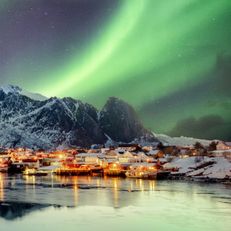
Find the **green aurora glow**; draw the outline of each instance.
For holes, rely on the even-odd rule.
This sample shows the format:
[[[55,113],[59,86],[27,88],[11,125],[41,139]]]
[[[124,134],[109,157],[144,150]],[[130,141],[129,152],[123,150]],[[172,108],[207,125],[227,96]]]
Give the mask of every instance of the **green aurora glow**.
[[[217,61],[217,56],[221,54],[231,55],[231,31],[230,27],[231,15],[231,0],[206,0],[202,1],[196,0],[167,0],[163,1],[157,0],[121,0],[118,8],[112,12],[91,37],[86,38],[86,44],[80,49],[78,43],[71,54],[65,55],[57,62],[53,61],[41,67],[28,66],[28,59],[33,56],[34,49],[29,49],[23,52],[25,58],[21,59],[21,53],[14,58],[14,67],[7,71],[7,76],[15,76],[10,82],[21,85],[32,91],[39,92],[47,96],[71,96],[89,102],[100,108],[109,96],[116,96],[129,102],[139,111],[147,126],[158,132],[167,132],[173,129],[177,122],[193,116],[197,119],[209,115],[219,115],[227,124],[230,119],[231,109],[224,108],[220,102],[230,102],[230,95],[219,93],[219,96],[214,94],[213,90],[205,88],[210,80],[216,82],[217,78],[215,72]],[[178,103],[182,100],[175,102],[167,103],[165,108],[160,107],[149,109],[153,104],[157,105],[164,99],[178,94],[184,97],[184,93],[188,88],[191,93],[186,102]],[[202,84],[208,94],[202,94],[199,89]],[[217,136],[222,137],[227,137],[227,130],[224,136],[222,131]],[[207,106],[210,101],[219,103]],[[1,4],[10,7],[6,2]],[[76,44],[73,39],[72,44]],[[33,75],[33,80],[29,77]]]

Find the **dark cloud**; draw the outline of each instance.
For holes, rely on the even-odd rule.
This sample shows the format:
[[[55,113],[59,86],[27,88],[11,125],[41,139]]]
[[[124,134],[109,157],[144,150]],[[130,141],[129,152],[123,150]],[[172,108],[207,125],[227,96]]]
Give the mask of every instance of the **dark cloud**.
[[[204,116],[197,119],[193,117],[191,117],[178,121],[176,125],[169,133],[169,135],[176,136],[181,136],[181,135],[185,136],[201,138],[208,139],[219,139],[230,140],[231,138],[231,125],[230,121],[225,121],[221,116],[215,115],[206,115],[208,116]]]
[[[229,55],[218,55],[217,60],[216,66],[215,81],[213,84],[215,91],[215,92],[226,95],[231,96],[230,85],[231,87],[231,56]]]
[[[204,101],[209,102],[211,107],[214,104],[211,102],[218,102],[222,103],[220,100],[220,96],[230,96],[231,94],[230,85],[231,87],[231,55],[227,55],[221,54],[223,55],[217,55],[215,66],[211,72],[205,76],[201,76],[202,79],[205,79],[205,81],[201,81],[196,84],[193,82],[191,83],[189,82],[186,88],[181,89],[178,91],[168,95],[162,98],[157,101],[156,100],[148,102],[140,108],[140,112],[141,111],[147,114],[162,114],[172,110],[171,108],[184,106],[190,102],[190,104],[196,103],[199,101],[206,100]]]
[[[215,100],[209,100],[207,104],[208,107],[219,107],[224,109],[225,110],[230,111],[230,115],[231,113],[231,99],[229,100],[221,100],[223,101]]]
[[[152,128],[154,131],[161,132],[162,124],[179,123],[174,119],[177,118],[180,120],[182,130],[185,125],[185,129],[180,134],[180,130],[174,130],[173,134],[182,135],[187,135],[198,137],[208,138],[215,137],[220,139],[230,137],[226,127],[231,125],[231,115],[229,122],[225,127],[221,128],[223,123],[225,123],[222,118],[228,118],[231,113],[231,92],[230,88],[231,84],[231,55],[220,54],[216,56],[216,61],[212,70],[205,76],[201,76],[202,81],[199,80],[197,84],[189,82],[187,86],[178,91],[156,100],[151,100],[144,105],[139,110],[139,114],[144,121],[152,121]],[[210,114],[216,114],[216,117],[212,116],[214,124],[220,124],[220,133],[215,133],[215,130],[210,132],[207,128],[205,132],[202,127],[194,125],[192,129],[187,129],[188,124],[194,124],[198,122],[195,118],[187,118],[183,118],[184,115],[179,112],[194,108],[198,108],[198,106],[203,107],[203,110]],[[198,121],[205,126],[209,122],[211,118],[205,118],[206,121]],[[197,117],[201,117],[200,112],[198,109]]]

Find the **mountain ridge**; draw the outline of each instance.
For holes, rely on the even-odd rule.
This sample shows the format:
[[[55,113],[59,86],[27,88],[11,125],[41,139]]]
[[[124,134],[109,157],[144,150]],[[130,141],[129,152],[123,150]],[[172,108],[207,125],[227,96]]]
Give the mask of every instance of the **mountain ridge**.
[[[192,146],[197,142],[198,142],[205,146],[209,146],[210,143],[214,141],[216,142],[220,140],[214,140],[202,139],[191,137],[184,136],[174,137],[169,136],[165,134],[158,134],[154,133],[154,136],[158,138],[157,139],[165,145],[183,146]]]
[[[16,86],[9,87],[0,87],[0,146],[5,147],[25,147],[37,149],[39,148],[48,149],[56,148],[61,146],[66,148],[80,146],[86,147],[92,144],[104,144],[110,139],[117,142],[131,142],[136,139],[145,139],[146,137],[151,141],[158,141],[151,132],[144,128],[135,111],[130,105],[123,101],[114,97],[109,98],[102,110],[98,111],[95,107],[87,103],[68,97],[62,98],[52,97],[41,100],[37,100],[24,94],[22,89]],[[109,107],[111,103],[115,106]],[[31,93],[32,97],[35,94]],[[108,130],[108,127],[113,128]]]

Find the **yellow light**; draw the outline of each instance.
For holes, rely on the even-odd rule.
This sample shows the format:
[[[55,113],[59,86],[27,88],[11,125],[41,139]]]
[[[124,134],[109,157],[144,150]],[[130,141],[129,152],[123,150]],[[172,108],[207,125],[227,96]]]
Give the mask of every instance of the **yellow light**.
[[[3,178],[0,174],[0,201],[3,201],[4,199],[4,185]]]

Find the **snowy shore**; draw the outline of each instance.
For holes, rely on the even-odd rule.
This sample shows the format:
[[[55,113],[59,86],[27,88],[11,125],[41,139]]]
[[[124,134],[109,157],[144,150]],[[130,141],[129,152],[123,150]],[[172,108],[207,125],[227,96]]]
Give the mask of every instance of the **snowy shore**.
[[[193,180],[198,180],[212,182],[227,181],[231,181],[231,161],[223,157],[208,157],[196,156],[198,157],[178,158],[174,159],[171,163],[167,163],[163,166],[165,171],[166,170],[171,171],[171,177],[174,178],[181,178]]]

